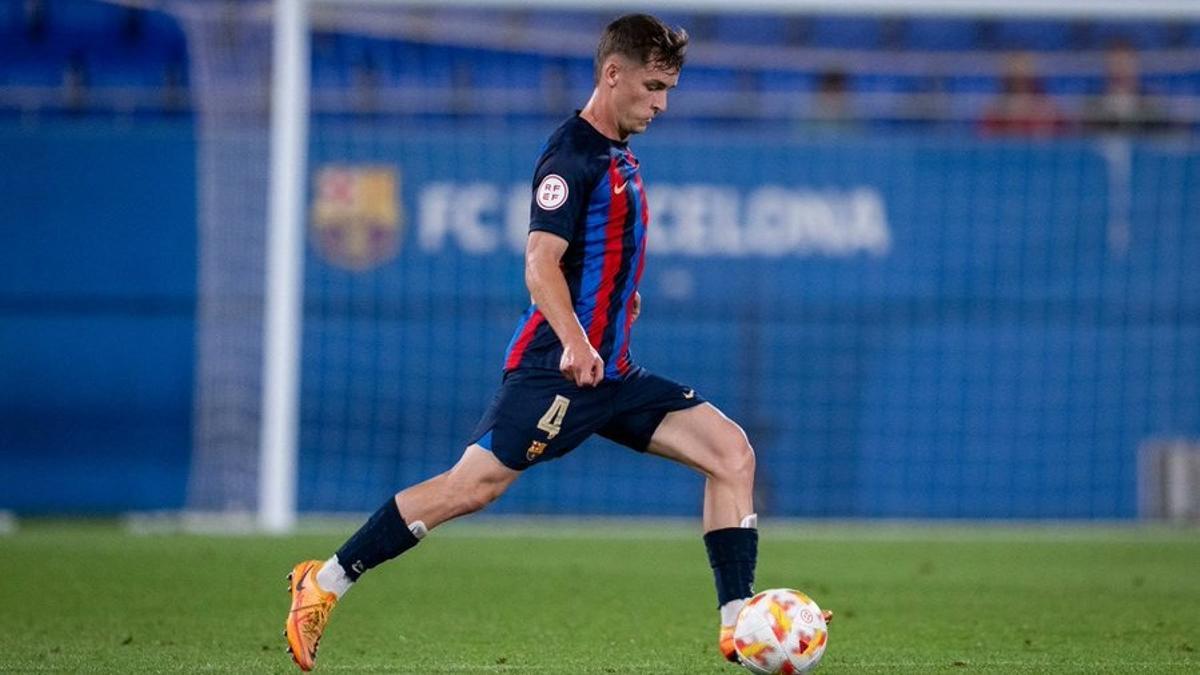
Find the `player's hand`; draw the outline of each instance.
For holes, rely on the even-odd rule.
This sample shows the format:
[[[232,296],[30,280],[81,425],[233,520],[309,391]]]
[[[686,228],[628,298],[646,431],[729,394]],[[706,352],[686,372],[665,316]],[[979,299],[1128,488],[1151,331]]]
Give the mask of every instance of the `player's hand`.
[[[641,299],[640,292],[635,291],[631,305],[631,321],[635,323],[640,314],[641,308]]]
[[[564,345],[563,353],[560,362],[560,370],[566,378],[580,387],[592,387],[598,385],[604,378],[604,361],[586,339],[579,339]]]

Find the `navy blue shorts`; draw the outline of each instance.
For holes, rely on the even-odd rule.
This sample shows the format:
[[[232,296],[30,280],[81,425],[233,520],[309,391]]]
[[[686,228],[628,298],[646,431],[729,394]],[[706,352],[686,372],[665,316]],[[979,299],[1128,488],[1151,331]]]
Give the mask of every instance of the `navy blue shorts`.
[[[593,388],[580,388],[558,371],[525,368],[507,372],[498,391],[473,432],[471,442],[491,451],[504,465],[515,470],[523,470],[536,463],[565,455],[595,433],[640,452],[645,452],[655,430],[669,412],[695,407],[705,401],[693,389],[639,368],[618,381],[605,381]]]

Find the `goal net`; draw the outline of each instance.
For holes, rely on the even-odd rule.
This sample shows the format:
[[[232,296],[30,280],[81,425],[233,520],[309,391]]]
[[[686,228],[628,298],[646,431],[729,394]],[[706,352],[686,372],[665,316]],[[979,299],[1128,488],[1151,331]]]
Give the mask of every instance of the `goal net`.
[[[777,517],[1123,518],[1137,515],[1137,447],[1145,438],[1200,436],[1200,154],[1195,140],[1200,108],[1200,33],[1196,18],[872,16],[667,11],[661,15],[694,35],[689,60],[667,113],[631,145],[643,165],[652,217],[642,317],[634,328],[633,353],[640,364],[692,386],[745,427],[758,453],[760,511]],[[529,298],[521,269],[533,164],[547,135],[591,94],[593,45],[612,13],[601,9],[309,2],[302,177],[295,453],[283,469],[295,475],[295,508],[301,513],[367,511],[392,492],[451,466],[499,382],[502,353]],[[259,3],[179,4],[189,39],[200,143],[200,288],[195,447],[188,499],[192,510],[251,513],[260,510],[263,381],[264,343],[271,160],[272,6]],[[699,512],[703,482],[685,469],[593,439],[568,457],[528,472],[493,509],[504,514],[692,515]],[[1136,97],[1109,101],[1103,87],[1125,58],[1135,63]]]

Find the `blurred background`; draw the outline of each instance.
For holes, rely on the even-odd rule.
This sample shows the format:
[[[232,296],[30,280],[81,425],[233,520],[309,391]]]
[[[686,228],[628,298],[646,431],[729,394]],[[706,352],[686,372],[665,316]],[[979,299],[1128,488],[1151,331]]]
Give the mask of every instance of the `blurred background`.
[[[693,47],[668,112],[632,142],[648,186],[652,220],[642,316],[634,330],[633,355],[640,364],[693,386],[745,427],[759,455],[759,512],[766,517],[1041,519],[1200,519],[1200,10],[1191,3],[1060,3],[1023,15],[995,1],[765,4],[773,8],[678,2],[637,6],[689,31]],[[4,0],[0,27],[0,510],[22,515],[180,511],[238,516],[260,510],[260,488],[280,471],[296,477],[286,508],[304,514],[368,511],[392,491],[445,469],[457,458],[500,379],[501,356],[528,298],[521,273],[532,169],[544,138],[591,94],[594,43],[617,11],[595,3],[508,3],[310,2],[303,34],[304,76],[288,101],[304,139],[289,165],[301,184],[298,360],[264,347],[271,154],[273,3],[196,0]],[[703,481],[686,470],[594,440],[561,461],[532,470],[492,509],[503,514],[698,515]],[[265,362],[298,373],[294,443],[279,470],[260,469]]]

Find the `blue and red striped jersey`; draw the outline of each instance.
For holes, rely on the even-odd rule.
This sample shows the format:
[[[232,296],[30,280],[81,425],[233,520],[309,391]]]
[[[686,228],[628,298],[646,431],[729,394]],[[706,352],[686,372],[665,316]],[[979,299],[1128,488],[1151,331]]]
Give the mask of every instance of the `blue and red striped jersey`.
[[[642,275],[649,214],[638,162],[626,143],[614,141],[604,136],[576,113],[552,134],[545,145],[534,174],[530,231],[547,231],[563,238],[569,243],[561,263],[577,316],[591,343],[605,362],[605,379],[620,379],[634,369],[629,347],[632,319],[631,306]],[[523,315],[508,346],[504,363],[504,371],[520,368],[558,369],[563,345],[535,304],[531,304]]]

